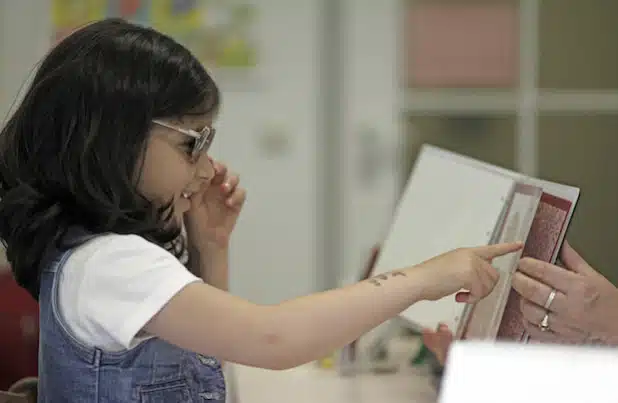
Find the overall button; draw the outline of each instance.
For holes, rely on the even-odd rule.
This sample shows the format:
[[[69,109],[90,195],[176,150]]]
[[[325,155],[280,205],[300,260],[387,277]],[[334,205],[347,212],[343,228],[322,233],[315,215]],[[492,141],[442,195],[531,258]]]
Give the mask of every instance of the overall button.
[[[218,400],[222,399],[222,395],[220,393],[216,392],[203,392],[199,394],[200,397],[206,400]]]
[[[197,354],[197,356],[201,363],[210,367],[217,367],[218,365],[217,361],[214,358],[210,357],[206,357],[200,354]]]

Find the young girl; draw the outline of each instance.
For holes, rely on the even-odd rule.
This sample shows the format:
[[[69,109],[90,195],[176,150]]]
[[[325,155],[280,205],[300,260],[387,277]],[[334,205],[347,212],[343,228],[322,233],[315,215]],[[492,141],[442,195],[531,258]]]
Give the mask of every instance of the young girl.
[[[490,259],[520,249],[519,243],[455,250],[413,267],[403,268],[358,284],[268,306],[254,304],[227,293],[228,241],[246,195],[237,178],[206,155],[215,135],[214,120],[220,105],[220,91],[202,66],[184,47],[158,32],[113,18],[85,26],[56,45],[43,60],[21,104],[10,118],[0,135],[0,233],[17,281],[40,301],[39,402],[174,402],[225,401],[225,387],[219,360],[272,369],[288,368],[315,360],[342,346],[420,300],[434,300],[467,288],[462,300],[477,299],[489,293],[498,277]],[[190,272],[178,259],[188,251]],[[178,242],[183,225],[187,232],[187,245]]]

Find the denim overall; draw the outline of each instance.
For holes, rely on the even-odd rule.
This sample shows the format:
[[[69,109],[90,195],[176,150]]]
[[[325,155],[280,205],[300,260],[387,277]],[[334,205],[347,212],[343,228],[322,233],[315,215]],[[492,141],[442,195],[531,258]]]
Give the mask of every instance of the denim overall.
[[[40,309],[39,384],[38,402],[61,403],[65,402],[112,403],[138,402],[147,403],[163,402],[167,403],[214,402],[224,403],[226,392],[224,377],[220,363],[214,358],[186,351],[157,338],[149,338],[130,350],[119,352],[107,352],[84,345],[71,334],[59,313],[58,300],[58,281],[59,275],[72,250],[56,253],[45,261],[41,275],[39,303]]]

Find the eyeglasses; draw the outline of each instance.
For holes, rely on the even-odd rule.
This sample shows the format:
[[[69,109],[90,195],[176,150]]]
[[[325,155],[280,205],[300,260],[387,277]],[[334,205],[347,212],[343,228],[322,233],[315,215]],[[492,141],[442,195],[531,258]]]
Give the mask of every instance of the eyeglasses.
[[[197,161],[197,160],[202,152],[207,152],[213,140],[216,133],[216,129],[208,126],[206,126],[199,132],[194,130],[178,127],[159,120],[153,120],[153,123],[173,130],[195,139],[190,154],[191,161]]]

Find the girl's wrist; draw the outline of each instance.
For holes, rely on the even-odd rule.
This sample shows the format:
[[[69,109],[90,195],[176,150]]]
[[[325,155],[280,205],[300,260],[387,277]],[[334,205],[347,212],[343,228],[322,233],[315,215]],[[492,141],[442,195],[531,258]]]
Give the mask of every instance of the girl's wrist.
[[[189,231],[188,234],[188,243],[190,250],[198,251],[202,253],[213,253],[224,252],[229,249],[229,237],[220,237],[207,236],[203,233],[196,231]]]
[[[222,247],[218,245],[210,245],[202,244],[190,247],[189,252],[189,270],[196,275],[200,277],[207,283],[222,289],[226,289],[227,285],[227,279],[229,252],[228,247]]]
[[[229,250],[229,242],[200,242],[192,245],[191,249],[195,251],[200,255],[207,258],[211,257],[215,257],[219,255],[226,255]]]
[[[221,244],[213,242],[189,242],[189,254],[191,257],[192,264],[202,266],[211,266],[213,262],[227,259],[229,248],[227,244]]]

